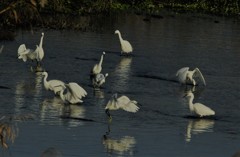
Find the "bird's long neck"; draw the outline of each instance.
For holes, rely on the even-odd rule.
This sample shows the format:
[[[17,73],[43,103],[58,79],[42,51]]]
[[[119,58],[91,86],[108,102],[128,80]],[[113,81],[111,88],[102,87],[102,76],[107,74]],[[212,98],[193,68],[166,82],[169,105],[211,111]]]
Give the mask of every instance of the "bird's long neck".
[[[191,96],[188,100],[189,107],[190,111],[191,111],[195,110],[193,108],[193,102],[194,96],[192,94]]]
[[[44,86],[47,90],[49,85],[47,79],[48,75],[47,73],[44,77]]]
[[[123,40],[120,32],[118,33],[119,39],[121,42]]]
[[[61,90],[60,93],[60,97],[64,102],[65,100],[65,96],[63,94],[63,90]]]
[[[102,54],[99,62],[99,66],[101,66],[103,61],[104,55]]]
[[[42,35],[40,41],[39,47],[42,48],[43,40],[44,35]]]

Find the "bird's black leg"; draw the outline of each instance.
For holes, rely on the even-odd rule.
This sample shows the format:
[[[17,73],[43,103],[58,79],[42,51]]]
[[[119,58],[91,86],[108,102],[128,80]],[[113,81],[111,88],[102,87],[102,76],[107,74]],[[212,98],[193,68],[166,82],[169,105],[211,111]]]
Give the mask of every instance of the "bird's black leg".
[[[109,122],[110,121],[112,120],[112,116],[110,114],[109,109],[106,109],[105,112],[109,118]]]

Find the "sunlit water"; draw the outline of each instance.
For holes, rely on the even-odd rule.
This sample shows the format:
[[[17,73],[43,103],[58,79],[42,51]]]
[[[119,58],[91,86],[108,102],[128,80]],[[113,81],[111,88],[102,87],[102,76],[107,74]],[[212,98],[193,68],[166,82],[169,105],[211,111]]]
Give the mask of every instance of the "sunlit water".
[[[1,105],[0,114],[7,117],[32,114],[34,119],[16,120],[11,118],[8,122],[19,130],[13,141],[7,141],[8,149],[2,149],[1,156],[23,157],[29,157],[53,154],[57,156],[138,156],[203,157],[230,157],[240,149],[240,97],[239,93],[240,87],[239,81],[240,77],[240,23],[231,19],[216,17],[198,17],[187,15],[166,16],[162,19],[151,18],[151,22],[144,22],[142,16],[133,15],[131,16],[118,16],[110,27],[107,22],[102,32],[90,32],[41,30],[32,32],[24,31],[19,31],[15,41],[1,42],[4,48],[0,56],[0,94]],[[27,47],[34,49],[39,42],[41,31],[45,31],[45,35],[43,43],[45,54],[43,65],[45,69],[49,74],[49,79],[57,79],[67,82],[77,82],[88,92],[88,96],[84,99],[84,103],[79,105],[64,105],[62,101],[51,92],[44,90],[42,75],[31,72],[31,66],[36,64],[29,62],[25,63],[17,58],[17,49],[20,44],[25,43]],[[104,108],[111,95],[117,92],[119,95],[123,94],[139,102],[140,111],[134,114],[123,111],[111,111],[114,120],[109,124]],[[198,67],[206,78],[207,87],[199,86],[193,89],[189,85],[187,89],[176,82],[175,74],[177,70],[186,66],[193,68]],[[194,102],[200,102],[212,108],[216,112],[216,116],[210,119],[191,118],[186,99],[182,97],[186,90],[194,90],[195,95]],[[101,91],[94,91],[89,80],[89,74],[92,67],[100,58],[102,51],[106,52],[103,64],[103,73],[109,73],[106,83]],[[132,57],[120,56],[120,47],[117,35],[113,35],[116,29],[120,30],[124,39],[128,40],[132,43],[134,50]]]

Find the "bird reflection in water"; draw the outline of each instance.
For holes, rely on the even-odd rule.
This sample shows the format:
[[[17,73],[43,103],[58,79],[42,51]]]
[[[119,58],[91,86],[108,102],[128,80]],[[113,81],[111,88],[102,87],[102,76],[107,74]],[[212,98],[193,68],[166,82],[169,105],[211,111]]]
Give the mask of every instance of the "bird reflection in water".
[[[102,89],[98,89],[97,91],[96,88],[93,92],[95,93],[93,93],[96,98],[103,99],[105,96],[104,90]]]
[[[123,91],[127,90],[129,77],[131,72],[131,69],[132,57],[128,56],[130,57],[122,57],[120,61],[120,62],[115,69],[115,75],[116,79],[115,77],[116,82],[114,82],[114,86],[113,84],[114,89],[122,90]]]
[[[107,152],[107,153],[112,154],[124,155],[133,156],[134,154],[134,150],[136,143],[136,141],[134,137],[128,136],[124,136],[120,138],[119,139],[110,137],[110,133],[111,131],[110,127],[110,123],[108,123],[108,129],[106,133],[106,134],[103,135],[102,142]]]
[[[57,149],[53,147],[50,147],[48,148],[42,152],[40,157],[62,157],[62,153]]]
[[[20,113],[22,107],[23,108],[25,104],[26,106],[25,102],[25,98],[28,94],[34,96],[30,96],[33,98],[34,103],[39,104],[41,100],[42,94],[42,77],[40,73],[35,73],[37,74],[33,76],[35,77],[34,81],[31,80],[33,80],[30,76],[30,81],[20,80],[22,81],[17,82],[15,92],[15,111],[16,113]]]
[[[195,135],[207,132],[213,132],[213,129],[215,121],[210,119],[190,119],[187,126],[186,136],[185,140],[186,142],[190,142],[192,138],[192,134],[196,134]]]
[[[111,153],[115,153],[121,155],[128,155],[132,156],[134,154],[134,150],[133,150],[136,144],[136,141],[134,137],[128,136],[123,136],[123,137],[119,139],[115,139],[107,136],[103,136],[103,144],[108,153],[113,154]]]
[[[62,100],[61,101],[60,97],[54,97],[50,99],[48,98],[46,98],[40,105],[40,121],[43,122],[47,119],[51,119],[52,120],[56,118],[57,117],[59,117],[63,112],[64,108],[64,104]],[[57,122],[55,120],[53,121]],[[60,120],[59,118],[58,120]]]

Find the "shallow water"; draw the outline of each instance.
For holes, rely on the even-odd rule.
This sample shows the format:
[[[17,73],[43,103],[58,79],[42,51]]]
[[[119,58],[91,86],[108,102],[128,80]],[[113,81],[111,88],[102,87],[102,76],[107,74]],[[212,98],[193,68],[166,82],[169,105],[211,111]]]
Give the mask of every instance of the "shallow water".
[[[1,105],[0,114],[7,117],[2,121],[11,125],[17,130],[17,134],[13,142],[7,141],[9,149],[1,149],[1,155],[16,157],[22,156],[27,157],[40,156],[47,153],[65,157],[84,156],[138,156],[204,157],[230,157],[240,149],[240,116],[239,112],[240,108],[239,84],[240,70],[239,62],[240,58],[240,23],[231,19],[216,17],[199,17],[188,15],[165,16],[161,19],[152,18],[150,22],[144,22],[142,16],[133,15],[129,16],[120,16],[114,20],[114,24],[103,26],[102,32],[90,32],[42,30],[35,31],[19,31],[15,41],[1,42],[4,48],[0,56],[0,94]],[[65,82],[77,82],[89,93],[81,105],[64,105],[62,101],[44,88],[41,74],[31,73],[31,66],[36,64],[29,62],[25,63],[17,59],[17,49],[20,44],[25,43],[27,47],[34,49],[39,42],[41,31],[45,32],[44,43],[45,57],[42,65],[49,74],[49,79],[59,79]],[[140,111],[134,114],[123,111],[112,111],[113,121],[109,124],[104,108],[111,95],[117,92],[139,102]],[[207,82],[207,87],[200,85],[193,89],[189,85],[186,89],[177,82],[175,76],[177,70],[186,66],[192,68],[199,67]],[[215,110],[216,116],[209,119],[200,119],[191,117],[186,100],[182,97],[187,90],[195,90],[195,102],[200,102]],[[103,63],[103,73],[110,73],[106,83],[101,91],[94,91],[89,80],[89,73],[93,65],[97,63],[103,51],[107,52]],[[134,50],[132,57],[120,56],[120,48],[118,39],[114,32],[117,28],[121,31],[123,37],[132,43]],[[31,118],[20,119],[8,117],[20,117],[29,114]]]

